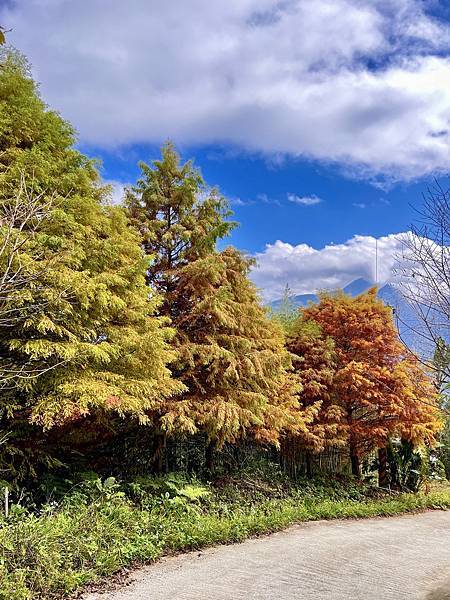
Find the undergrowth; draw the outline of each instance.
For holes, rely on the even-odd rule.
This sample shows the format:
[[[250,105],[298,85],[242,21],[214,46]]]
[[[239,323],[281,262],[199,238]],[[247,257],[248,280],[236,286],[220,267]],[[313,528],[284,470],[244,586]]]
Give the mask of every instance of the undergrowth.
[[[33,512],[17,505],[12,507],[11,515],[0,523],[0,599],[5,600],[29,600],[61,598],[69,596],[74,590],[135,562],[152,561],[167,553],[195,549],[214,544],[240,541],[250,536],[275,531],[295,522],[322,519],[386,516],[430,508],[450,508],[450,488],[442,486],[428,494],[405,494],[389,496],[350,480],[338,479],[291,482],[278,473],[266,478],[244,472],[235,477],[224,477],[210,484],[177,474],[157,478],[141,477],[132,482],[120,484],[111,477],[104,481],[91,477],[78,483],[62,499],[56,498]]]

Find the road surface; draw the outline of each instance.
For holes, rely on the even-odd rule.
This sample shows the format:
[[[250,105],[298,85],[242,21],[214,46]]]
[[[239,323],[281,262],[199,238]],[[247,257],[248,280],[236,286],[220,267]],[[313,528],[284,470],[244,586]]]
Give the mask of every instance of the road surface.
[[[297,525],[276,534],[246,541],[240,544],[217,547],[165,559],[134,572],[129,584],[114,591],[86,593],[82,600],[368,600],[450,600],[450,511],[435,511],[392,518],[308,523]]]

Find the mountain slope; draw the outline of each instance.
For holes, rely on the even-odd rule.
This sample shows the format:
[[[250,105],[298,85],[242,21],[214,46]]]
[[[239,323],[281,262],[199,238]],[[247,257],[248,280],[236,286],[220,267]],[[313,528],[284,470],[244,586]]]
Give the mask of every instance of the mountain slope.
[[[369,289],[374,285],[374,284],[362,278],[358,278],[347,285],[343,289],[344,292],[354,297]],[[315,302],[319,299],[316,294],[303,294],[301,295],[295,295],[290,297],[291,304],[296,307],[302,307],[306,306],[311,302]],[[275,311],[280,309],[283,303],[283,299],[279,299],[271,302],[269,305]]]
[[[379,288],[378,292],[378,296],[386,304],[392,307],[402,341],[414,350],[419,351],[420,349],[424,352],[423,342],[418,335],[414,333],[414,329],[418,329],[417,325],[417,321],[413,311],[393,285],[388,283]],[[354,280],[344,287],[343,291],[350,296],[354,297],[366,291],[376,284],[362,278]],[[303,294],[290,297],[291,305],[295,307],[305,307],[311,302],[315,303],[318,299],[317,294]],[[270,302],[269,307],[276,312],[282,308],[283,300],[281,299]]]

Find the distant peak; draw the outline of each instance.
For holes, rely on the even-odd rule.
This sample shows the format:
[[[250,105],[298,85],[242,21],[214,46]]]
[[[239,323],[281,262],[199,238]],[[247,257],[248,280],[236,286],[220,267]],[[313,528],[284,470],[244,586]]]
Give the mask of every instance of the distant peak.
[[[363,278],[357,278],[344,287],[343,291],[347,294],[354,296],[358,295],[366,291],[371,288],[376,284]]]

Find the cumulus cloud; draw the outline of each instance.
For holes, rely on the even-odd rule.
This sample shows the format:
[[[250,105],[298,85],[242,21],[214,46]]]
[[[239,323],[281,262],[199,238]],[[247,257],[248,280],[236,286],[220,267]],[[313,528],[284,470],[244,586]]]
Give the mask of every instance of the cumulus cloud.
[[[139,142],[159,143],[169,137],[182,144],[226,144],[270,155],[287,155],[335,162],[348,168],[348,173],[406,179],[449,168],[450,128],[450,27],[423,12],[426,4],[418,0],[230,0],[223,2],[173,0],[163,3],[152,0],[92,0],[83,3],[66,0],[11,0],[0,7],[0,22],[13,29],[8,38],[29,56],[46,99],[76,125],[84,142],[109,148]]]
[[[264,251],[256,254],[257,266],[252,270],[251,278],[261,290],[265,301],[281,298],[287,283],[294,294],[314,293],[322,289],[331,289],[342,288],[355,279],[362,278],[374,282],[377,278],[379,284],[394,281],[393,269],[403,249],[402,240],[406,234],[393,234],[379,238],[357,235],[344,243],[327,245],[319,250],[305,244],[294,245],[280,241],[267,245]],[[375,273],[376,245],[378,249],[378,278]]]
[[[298,204],[305,206],[311,206],[316,205],[322,202],[322,199],[315,195],[305,196],[300,196],[292,193],[288,193],[287,196],[289,201]]]
[[[109,185],[110,189],[109,199],[112,205],[118,205],[122,203],[124,199],[125,193],[125,189],[131,185],[127,182],[122,182],[117,180],[113,180],[107,179],[109,180],[103,180],[102,183],[104,185]]]

